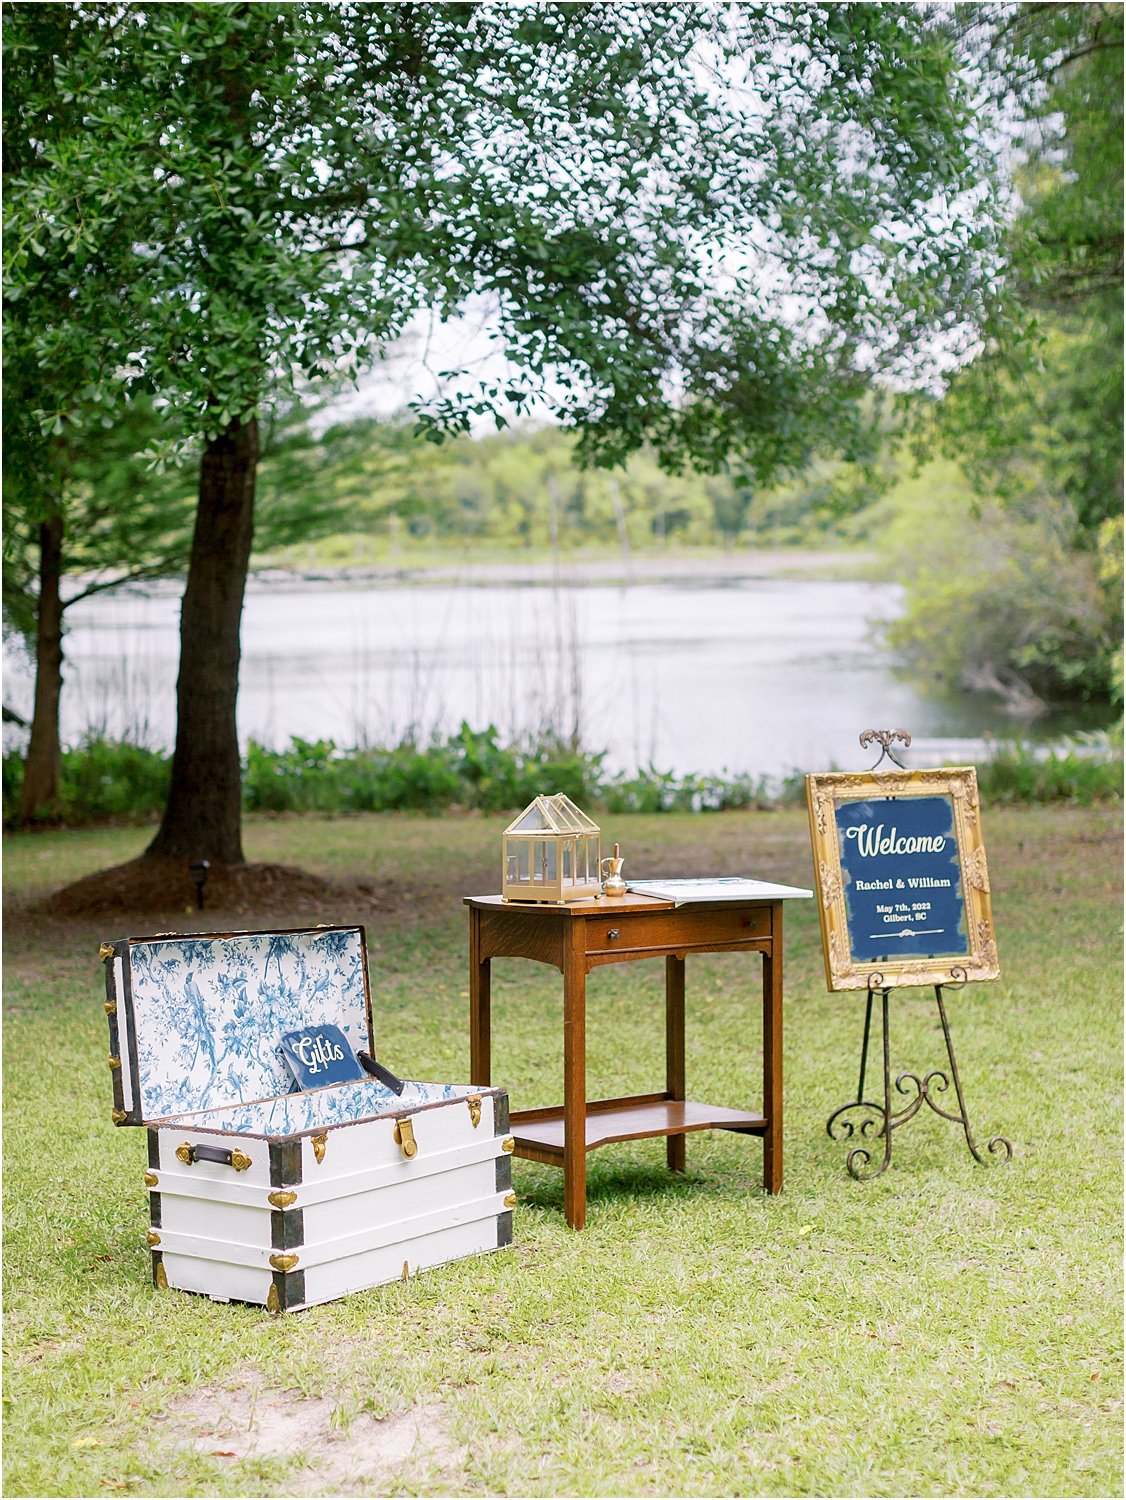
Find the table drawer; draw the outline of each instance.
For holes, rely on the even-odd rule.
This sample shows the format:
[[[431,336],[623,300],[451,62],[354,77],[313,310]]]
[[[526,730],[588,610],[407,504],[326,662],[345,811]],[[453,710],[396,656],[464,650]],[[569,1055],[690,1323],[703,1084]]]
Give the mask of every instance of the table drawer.
[[[617,917],[610,911],[586,918],[586,953],[606,954],[655,950],[705,948],[718,944],[737,943],[771,936],[771,909],[764,907],[705,910],[690,907],[651,913],[623,913]]]

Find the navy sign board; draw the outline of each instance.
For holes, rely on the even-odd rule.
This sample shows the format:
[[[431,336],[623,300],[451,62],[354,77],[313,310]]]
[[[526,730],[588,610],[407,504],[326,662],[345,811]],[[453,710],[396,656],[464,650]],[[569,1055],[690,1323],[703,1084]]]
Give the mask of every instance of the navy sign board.
[[[317,1025],[286,1033],[280,1038],[280,1050],[294,1077],[298,1088],[304,1090],[366,1079],[367,1075],[342,1030],[335,1025],[321,1023]]]
[[[828,987],[833,990],[995,978],[999,974],[975,771],[968,767],[928,771],[892,771],[808,776],[806,780]]]

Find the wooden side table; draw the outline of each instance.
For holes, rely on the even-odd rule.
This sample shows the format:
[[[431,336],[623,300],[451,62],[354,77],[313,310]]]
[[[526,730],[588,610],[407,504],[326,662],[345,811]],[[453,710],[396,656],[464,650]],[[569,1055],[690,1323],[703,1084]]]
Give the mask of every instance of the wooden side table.
[[[516,1155],[563,1168],[566,1221],[581,1230],[586,1218],[586,1154],[595,1147],[617,1141],[666,1136],[669,1169],[684,1171],[686,1133],[717,1128],[764,1138],[764,1188],[773,1195],[781,1191],[783,1175],[782,899],[764,899],[719,905],[683,904],[632,894],[624,898],[590,900],[564,905],[508,903],[499,896],[465,897],[470,916],[470,1077],[474,1085],[491,1083],[491,960],[501,957],[518,957],[555,965],[563,975],[564,1100],[560,1106],[514,1112],[511,1117]],[[685,1097],[685,965],[688,954],[724,951],[762,953],[763,1055],[762,1111],[754,1113],[701,1103]],[[662,1092],[617,1099],[586,1099],[586,976],[594,967],[657,956],[666,958],[666,1089]]]

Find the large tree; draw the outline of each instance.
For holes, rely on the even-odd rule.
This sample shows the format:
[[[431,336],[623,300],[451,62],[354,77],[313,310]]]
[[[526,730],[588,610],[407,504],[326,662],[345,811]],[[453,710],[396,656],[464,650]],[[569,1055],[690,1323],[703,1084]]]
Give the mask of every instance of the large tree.
[[[264,3],[12,6],[9,46],[41,56],[17,81],[38,94],[16,104],[67,122],[6,186],[14,232],[8,281],[17,289],[73,271],[69,305],[39,331],[38,357],[85,369],[82,400],[110,402],[134,380],[155,392],[171,441],[202,441],[196,521],[184,605],[171,800],[148,854],[241,862],[236,704],[241,606],[253,532],[259,415],[306,379],[354,372],[379,357],[420,309],[441,319],[483,299],[511,375],[483,384],[455,383],[421,414],[435,433],[466,428],[474,414],[546,407],[581,431],[586,455],[610,463],[651,441],[671,466],[736,464],[760,482],[828,441],[847,447],[860,436],[859,395],[874,374],[924,379],[938,339],[948,356],[971,342],[992,292],[994,239],[984,154],[943,20],[925,8],[873,5],[778,6]],[[46,428],[72,415],[63,398],[35,413]]]

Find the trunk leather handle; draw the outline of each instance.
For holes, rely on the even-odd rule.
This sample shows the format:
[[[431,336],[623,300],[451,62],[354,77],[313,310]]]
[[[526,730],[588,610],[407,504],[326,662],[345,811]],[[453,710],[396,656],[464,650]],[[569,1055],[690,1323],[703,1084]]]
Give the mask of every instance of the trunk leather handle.
[[[237,1172],[246,1171],[252,1164],[252,1159],[237,1149],[225,1149],[186,1143],[175,1150],[175,1156],[184,1164],[190,1166],[199,1161],[207,1161],[230,1166]]]

